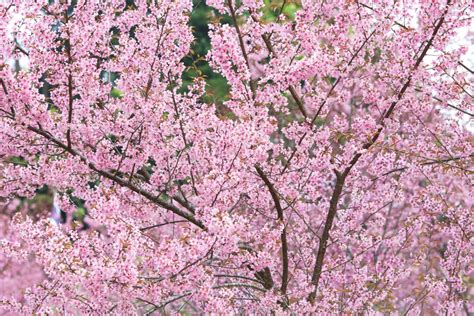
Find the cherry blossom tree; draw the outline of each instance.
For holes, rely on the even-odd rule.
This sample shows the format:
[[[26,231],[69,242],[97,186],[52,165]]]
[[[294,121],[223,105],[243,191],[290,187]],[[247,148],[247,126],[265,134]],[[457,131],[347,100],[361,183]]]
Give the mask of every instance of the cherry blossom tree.
[[[474,6],[467,0],[400,1],[316,0],[290,1],[208,0],[214,15],[209,24],[210,51],[200,58],[225,79],[230,91],[221,101],[211,97],[205,76],[197,74],[186,85],[182,75],[191,67],[183,61],[192,51],[194,36],[188,19],[194,8],[190,0],[126,1],[5,1],[0,2],[0,195],[3,205],[0,224],[0,310],[7,314],[151,314],[156,313],[345,314],[466,314],[474,312],[473,144],[473,136],[464,122],[473,118],[473,69],[466,61],[467,48],[455,41],[457,31],[472,24]],[[53,220],[49,210],[32,214],[19,204],[20,199],[31,198],[44,186],[54,189],[55,203],[69,220]],[[80,200],[85,217],[74,217]],[[284,14],[289,5],[298,9],[294,14]],[[15,60],[25,60],[23,67],[15,67]],[[263,13],[269,10],[275,14],[271,19]]]

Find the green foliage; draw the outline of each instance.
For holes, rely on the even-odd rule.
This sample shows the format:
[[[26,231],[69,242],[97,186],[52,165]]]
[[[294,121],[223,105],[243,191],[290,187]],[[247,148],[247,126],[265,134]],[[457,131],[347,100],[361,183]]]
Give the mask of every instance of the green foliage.
[[[114,87],[111,89],[110,96],[114,98],[119,98],[119,99],[123,98],[124,95],[122,91],[119,89],[115,87]]]
[[[197,78],[204,78],[206,82],[206,94],[203,98],[203,102],[219,104],[228,99],[229,92],[230,88],[225,78],[212,70],[205,58],[206,55],[211,48],[210,39],[208,34],[209,30],[208,24],[212,22],[216,19],[223,23],[232,23],[231,19],[227,16],[222,15],[212,8],[206,5],[204,1],[199,0],[195,0],[193,4],[194,8],[191,14],[189,23],[192,28],[195,39],[190,52],[183,60],[184,64],[188,67],[182,76],[183,84],[181,92],[187,91],[189,85]]]
[[[8,162],[18,166],[26,166],[28,165],[28,161],[22,157],[18,156],[11,156],[6,159],[6,162]]]
[[[329,76],[326,76],[323,78],[328,84],[332,86],[337,80],[338,79],[334,77],[327,75]]]
[[[295,1],[280,0],[276,1],[268,0],[264,0],[264,6],[262,11],[263,15],[263,20],[267,22],[273,22],[278,20],[278,16],[281,14],[285,15],[288,20],[294,20],[297,10],[301,9],[301,5],[299,2]]]

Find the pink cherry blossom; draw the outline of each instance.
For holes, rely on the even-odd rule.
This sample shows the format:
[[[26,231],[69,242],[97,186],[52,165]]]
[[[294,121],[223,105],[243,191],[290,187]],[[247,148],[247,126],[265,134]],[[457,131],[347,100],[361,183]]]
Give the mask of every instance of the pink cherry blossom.
[[[0,2],[0,312],[6,315],[199,314],[436,314],[457,315],[474,313],[473,134],[465,122],[473,119],[473,70],[467,61],[469,49],[455,40],[460,29],[473,26],[473,6],[468,0],[404,1],[279,1],[273,19],[263,18],[269,4],[263,1],[207,0],[219,16],[208,23],[211,48],[203,58],[215,72],[223,76],[231,89],[223,101],[210,102],[206,76],[198,76],[183,90],[183,77],[195,38],[189,22],[193,7],[192,0],[78,1],[73,6],[66,1],[9,1]],[[31,211],[26,203],[47,185],[54,201],[47,208]],[[286,5],[300,6],[293,18],[283,14]],[[83,218],[78,218],[76,199],[83,201]],[[20,58],[26,67],[14,67]]]

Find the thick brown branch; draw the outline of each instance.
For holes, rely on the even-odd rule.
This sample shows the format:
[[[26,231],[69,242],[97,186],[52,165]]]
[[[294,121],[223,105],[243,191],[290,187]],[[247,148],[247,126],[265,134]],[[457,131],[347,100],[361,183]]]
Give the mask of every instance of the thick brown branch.
[[[195,206],[190,203],[185,198],[178,195],[173,195],[173,197],[171,197],[181,205],[187,209],[192,213],[194,214],[195,212]]]
[[[409,87],[411,83],[412,79],[413,72],[417,69],[423,60],[432,45],[433,41],[440,29],[443,23],[449,7],[451,1],[449,0],[447,4],[448,6],[439,20],[434,29],[431,37],[420,55],[417,59],[412,71],[407,80],[397,95],[397,99],[391,103],[391,105],[384,115],[380,118],[379,123],[380,127],[379,128],[372,137],[370,141],[366,143],[362,146],[362,149],[368,149],[376,142],[380,135],[384,127],[385,120],[389,118],[392,114],[395,108],[398,103],[403,97],[406,91]],[[348,166],[344,171],[344,174],[347,176],[354,165],[355,165],[362,155],[363,154],[359,152],[353,157]]]
[[[206,230],[206,228],[202,222],[198,220],[191,214],[184,212],[172,204],[166,202],[154,195],[119,177],[107,171],[102,170],[98,168],[92,163],[87,160],[87,158],[72,148],[62,142],[46,131],[42,129],[31,126],[27,126],[27,129],[49,140],[70,154],[79,158],[92,170],[104,177],[114,182],[135,192],[152,202],[166,209],[179,216],[184,218],[190,222],[204,230]]]
[[[345,181],[351,170],[363,154],[359,151],[351,160],[348,165],[344,170],[342,174],[336,171],[336,184],[331,198],[330,205],[326,219],[322,237],[319,244],[315,267],[313,271],[312,282],[314,289],[309,295],[308,300],[313,304],[315,300],[324,263],[324,259],[331,228],[337,211],[337,207]],[[423,60],[433,43],[433,41],[442,25],[451,2],[452,1],[448,0],[447,6],[441,17],[437,23],[429,40],[419,57],[417,59],[411,73],[399,92],[396,99],[382,117],[379,122],[381,126],[372,137],[369,142],[365,143],[361,148],[366,150],[370,148],[378,139],[384,127],[384,120],[390,117],[399,101],[402,99],[412,80],[413,71],[417,69]]]
[[[286,295],[288,283],[289,270],[288,249],[287,236],[286,231],[286,227],[284,227],[281,233],[282,251],[282,278],[281,291],[283,295]],[[259,166],[255,166],[256,170],[260,177],[264,182],[268,189],[271,195],[275,205],[277,211],[278,219],[284,226],[284,222],[283,211],[278,194],[273,185],[263,171]]]
[[[337,207],[339,200],[344,184],[345,180],[345,176],[336,171],[336,182],[335,186],[330,202],[330,204],[322,236],[321,236],[318,250],[317,254],[316,263],[313,272],[312,279],[312,283],[315,288],[311,293],[309,297],[309,302],[314,303],[315,298],[323,266],[323,263],[327,247],[327,243],[329,239],[330,231],[337,211]]]

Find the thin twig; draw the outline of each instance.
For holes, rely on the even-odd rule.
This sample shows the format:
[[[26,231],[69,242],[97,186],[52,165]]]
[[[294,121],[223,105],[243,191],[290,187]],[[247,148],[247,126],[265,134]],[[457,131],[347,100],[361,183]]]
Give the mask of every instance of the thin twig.
[[[238,36],[239,45],[244,59],[248,69],[250,72],[250,65],[248,56],[243,39],[243,36],[240,29],[237,19],[234,7],[233,8],[232,0],[227,1],[232,20]],[[250,81],[250,88],[252,92],[252,96],[254,100],[255,99],[256,89],[255,83],[251,78]]]
[[[267,291],[266,290],[257,286],[252,285],[244,283],[225,283],[227,284],[223,284],[212,287],[214,289],[229,288],[238,287],[242,287],[254,289],[263,292]]]
[[[140,231],[144,231],[155,228],[161,227],[167,225],[179,223],[183,223],[188,221],[185,220],[179,220],[175,221],[168,222],[157,224],[154,225],[141,228],[140,227]]]

